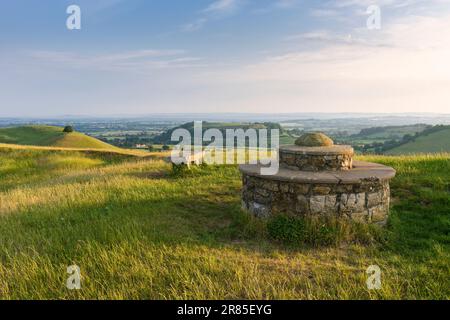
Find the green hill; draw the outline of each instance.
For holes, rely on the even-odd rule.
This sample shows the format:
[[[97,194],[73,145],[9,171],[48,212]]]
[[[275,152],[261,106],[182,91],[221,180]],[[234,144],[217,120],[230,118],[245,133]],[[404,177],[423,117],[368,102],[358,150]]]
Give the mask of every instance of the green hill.
[[[365,141],[384,141],[394,139],[402,139],[403,136],[407,134],[413,135],[421,132],[431,127],[430,125],[424,124],[412,124],[414,125],[394,126],[374,127],[362,129],[359,133],[351,136],[352,139],[357,140],[357,139]]]
[[[409,141],[405,143],[393,148],[386,151],[386,154],[396,155],[401,154],[431,153],[450,152],[450,126],[438,126],[431,128],[424,131],[420,134]]]
[[[94,138],[78,132],[66,133],[63,132],[63,128],[52,126],[25,126],[21,127],[4,128],[0,129],[0,143],[23,145],[43,146],[64,148],[99,149],[108,149],[113,150],[118,148]]]
[[[296,140],[295,138],[291,138],[287,132],[285,132],[279,124],[271,122],[257,123],[221,122],[203,122],[202,125],[203,135],[207,129],[218,129],[222,134],[225,140],[226,136],[226,131],[229,129],[234,130],[241,129],[245,131],[249,129],[256,129],[254,130],[267,129],[270,135],[270,129],[276,129],[280,130],[280,135],[281,143],[290,143]],[[168,130],[160,135],[153,138],[153,143],[158,144],[176,144],[177,142],[171,140],[172,134],[175,130],[180,129],[185,129],[190,132],[191,136],[194,137],[194,122],[190,122]],[[205,145],[209,142],[204,141]]]

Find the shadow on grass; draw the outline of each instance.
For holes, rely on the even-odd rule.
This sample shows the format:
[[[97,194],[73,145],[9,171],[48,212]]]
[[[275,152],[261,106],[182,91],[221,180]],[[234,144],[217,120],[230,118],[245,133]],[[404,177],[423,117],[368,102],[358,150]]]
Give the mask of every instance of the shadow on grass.
[[[122,173],[123,175],[144,180],[156,179],[169,182],[179,186],[172,192],[166,185],[165,190],[149,189],[149,200],[121,199],[111,195],[102,202],[91,205],[71,204],[70,209],[62,208],[31,208],[27,213],[13,216],[0,222],[0,228],[8,248],[14,251],[18,248],[33,247],[44,254],[49,247],[60,248],[69,253],[78,242],[96,242],[112,246],[115,242],[134,241],[143,241],[151,243],[172,244],[196,243],[213,247],[232,246],[250,250],[302,251],[317,249],[306,245],[296,248],[273,241],[268,236],[265,223],[251,217],[240,209],[240,177],[236,166],[208,166],[190,170],[179,175],[173,175],[167,168],[150,172],[143,171]],[[387,231],[388,240],[378,246],[382,250],[410,258],[424,259],[434,254],[437,248],[449,245],[450,218],[448,185],[443,184],[436,190],[429,190],[429,178],[411,182],[401,171],[393,185],[392,192],[395,197],[401,198],[392,208],[392,213]],[[161,192],[160,196],[152,196],[151,192]],[[60,183],[68,183],[63,178]]]

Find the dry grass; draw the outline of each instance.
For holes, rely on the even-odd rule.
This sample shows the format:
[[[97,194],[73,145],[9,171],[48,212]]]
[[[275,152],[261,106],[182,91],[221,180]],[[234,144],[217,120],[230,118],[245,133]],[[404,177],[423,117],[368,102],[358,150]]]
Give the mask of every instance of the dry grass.
[[[450,259],[449,249],[450,203],[449,199],[450,155],[414,157],[382,157],[364,158],[392,165],[398,170],[398,177],[393,181],[392,190],[395,200],[389,225],[385,232],[386,242],[367,246],[356,244],[326,247],[287,247],[268,238],[265,224],[251,218],[240,210],[240,174],[235,166],[198,168],[181,176],[172,176],[170,165],[155,158],[123,156],[109,153],[9,147],[0,149],[0,298],[7,299],[248,299],[448,299],[450,295],[449,273]],[[383,270],[381,291],[367,291],[365,270],[372,264],[378,264]],[[83,278],[81,291],[73,292],[65,287],[67,266],[73,264],[80,266]]]

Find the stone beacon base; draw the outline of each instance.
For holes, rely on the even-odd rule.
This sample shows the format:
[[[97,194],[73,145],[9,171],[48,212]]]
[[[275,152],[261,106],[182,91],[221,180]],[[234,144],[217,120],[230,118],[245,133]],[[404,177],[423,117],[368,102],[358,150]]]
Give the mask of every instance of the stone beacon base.
[[[276,175],[268,176],[260,175],[261,165],[240,165],[243,178],[242,204],[244,209],[258,217],[268,217],[279,214],[286,214],[302,216],[325,216],[350,219],[367,223],[385,224],[389,214],[390,192],[389,182],[395,175],[395,169],[378,164],[356,161],[352,161],[353,149],[347,146],[335,146],[332,151],[337,151],[330,155],[330,147],[324,147],[323,153],[324,161],[317,160],[321,152],[320,148],[313,147],[308,154],[308,147],[303,147],[292,146],[287,148],[280,148],[280,170]],[[285,154],[292,154],[294,159],[302,159],[298,162],[291,162],[287,166]],[[302,160],[312,155],[313,162],[307,164]],[[301,168],[306,165],[306,170]]]

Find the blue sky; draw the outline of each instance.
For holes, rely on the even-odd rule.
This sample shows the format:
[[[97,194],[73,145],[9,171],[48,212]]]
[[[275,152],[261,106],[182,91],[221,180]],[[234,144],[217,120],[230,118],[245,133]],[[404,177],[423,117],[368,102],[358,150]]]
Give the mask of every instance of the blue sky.
[[[265,113],[296,112],[450,112],[450,100],[450,0],[333,0],[319,1],[297,0],[77,0],[16,0],[0,2],[0,116],[102,115],[189,112],[258,112]],[[73,3],[81,8],[82,30],[66,29],[66,8]],[[374,3],[381,8],[381,30],[367,30],[366,23],[369,16],[365,10]]]

